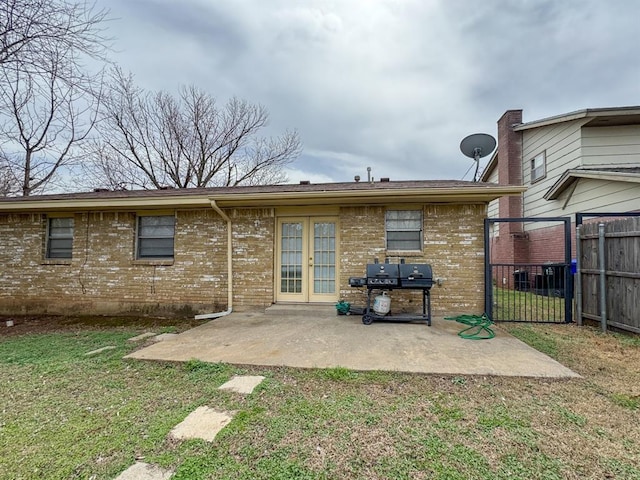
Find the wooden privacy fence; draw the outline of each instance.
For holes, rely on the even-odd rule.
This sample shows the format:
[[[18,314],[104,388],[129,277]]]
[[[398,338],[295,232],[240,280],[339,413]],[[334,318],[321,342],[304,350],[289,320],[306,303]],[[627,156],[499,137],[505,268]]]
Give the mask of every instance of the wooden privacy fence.
[[[577,227],[576,238],[577,272],[576,279],[576,311],[578,324],[582,325],[583,319],[587,319],[599,321],[604,332],[608,325],[640,334],[640,217],[631,217],[626,219],[610,221],[606,223],[587,223]]]

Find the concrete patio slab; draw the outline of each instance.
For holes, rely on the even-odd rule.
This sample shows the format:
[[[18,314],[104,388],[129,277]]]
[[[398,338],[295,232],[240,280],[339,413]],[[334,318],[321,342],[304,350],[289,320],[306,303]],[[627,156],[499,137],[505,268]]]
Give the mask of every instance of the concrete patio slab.
[[[576,373],[496,327],[496,338],[489,340],[474,341],[461,339],[457,334],[464,326],[455,322],[434,318],[431,327],[423,323],[376,322],[368,326],[363,325],[360,316],[337,316],[334,309],[318,309],[309,306],[295,313],[279,314],[259,312],[243,312],[216,319],[180,334],[172,339],[157,343],[129,354],[126,358],[169,361],[186,361],[194,359],[208,362],[310,368],[324,368],[340,366],[354,370],[376,370],[444,374],[469,374],[560,378],[580,377]]]
[[[119,475],[115,480],[169,480],[175,471],[172,470],[166,470],[159,467],[142,462],[137,462]]]
[[[255,388],[257,386],[264,380],[265,376],[234,376],[233,378],[217,388],[223,390],[229,390],[237,393],[244,394],[251,394]]]
[[[233,414],[226,412],[218,412],[206,406],[201,406],[188,415],[182,422],[172,429],[168,436],[175,440],[200,439],[210,442],[214,440],[216,436],[233,418]]]

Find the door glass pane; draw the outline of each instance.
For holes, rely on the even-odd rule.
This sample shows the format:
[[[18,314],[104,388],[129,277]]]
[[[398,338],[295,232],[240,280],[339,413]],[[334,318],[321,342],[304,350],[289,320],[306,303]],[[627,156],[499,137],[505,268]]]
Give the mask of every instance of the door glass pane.
[[[318,222],[314,224],[314,244],[313,248],[314,254],[314,293],[319,294],[331,294],[335,293],[335,222]]]
[[[281,293],[302,293],[302,234],[303,232],[302,223],[296,222],[294,223],[282,223],[282,229],[281,252]]]

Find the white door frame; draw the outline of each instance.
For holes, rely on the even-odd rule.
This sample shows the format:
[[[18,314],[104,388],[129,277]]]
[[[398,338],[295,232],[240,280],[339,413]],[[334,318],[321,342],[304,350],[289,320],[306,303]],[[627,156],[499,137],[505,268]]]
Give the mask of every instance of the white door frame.
[[[276,224],[276,243],[275,282],[274,289],[276,302],[285,302],[306,303],[310,302],[329,303],[337,302],[339,295],[339,288],[338,217],[323,215],[278,216]],[[333,237],[315,237],[315,226],[320,223],[334,223]],[[286,261],[291,262],[288,272],[284,272],[286,265],[283,269],[283,255],[287,257]],[[289,225],[288,234],[283,243],[283,225]],[[325,289],[333,290],[328,293],[321,293]],[[316,278],[316,274],[321,274],[323,278]],[[283,279],[283,274],[290,276]],[[283,292],[283,287],[289,291]],[[333,278],[330,276],[333,269]]]

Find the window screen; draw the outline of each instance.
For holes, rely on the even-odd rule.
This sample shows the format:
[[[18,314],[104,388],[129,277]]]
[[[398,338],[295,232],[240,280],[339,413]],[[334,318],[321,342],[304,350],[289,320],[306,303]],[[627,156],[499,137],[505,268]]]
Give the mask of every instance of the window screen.
[[[422,211],[406,210],[400,210],[396,211],[386,211],[386,246],[387,250],[411,251],[420,251],[422,247],[422,227],[423,223],[422,216]]]
[[[74,218],[69,217],[65,218],[49,218],[47,226],[46,258],[56,259],[57,258],[72,258],[72,252],[74,228]]]
[[[139,216],[138,218],[137,258],[141,259],[150,258],[174,258],[174,242],[175,220],[174,216],[169,215],[167,216]]]
[[[534,182],[545,176],[546,172],[545,159],[545,154],[541,153],[531,160],[531,181]]]

